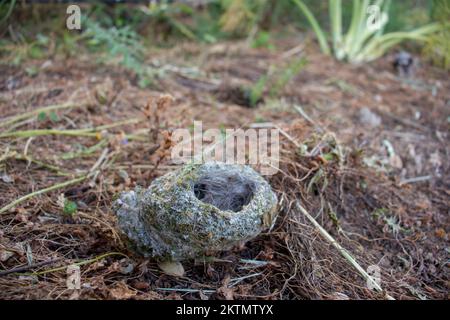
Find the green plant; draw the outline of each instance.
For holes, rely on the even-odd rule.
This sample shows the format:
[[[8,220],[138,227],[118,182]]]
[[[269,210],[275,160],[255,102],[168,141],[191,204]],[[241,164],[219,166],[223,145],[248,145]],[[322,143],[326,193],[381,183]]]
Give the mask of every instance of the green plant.
[[[114,26],[109,28],[104,28],[99,23],[89,20],[86,20],[87,29],[84,37],[91,48],[103,47],[107,53],[107,56],[111,59],[121,58],[120,63],[127,69],[135,73],[138,77],[138,82],[139,86],[144,87],[148,86],[156,75],[154,70],[149,66],[143,65],[143,56],[144,48],[139,35],[128,26],[118,28]]]
[[[270,9],[271,0],[221,0],[221,3],[224,10],[219,22],[223,31],[233,35],[249,35],[250,41],[258,33],[260,25],[266,12]]]
[[[429,24],[411,31],[384,33],[384,29],[389,20],[388,9],[389,11],[390,1],[378,0],[374,1],[368,0],[353,0],[353,6],[351,20],[347,33],[343,33],[343,23],[342,0],[329,0],[328,4],[330,20],[331,37],[332,47],[330,48],[326,34],[313,14],[302,0],[292,0],[293,2],[305,16],[312,27],[318,39],[322,51],[326,54],[332,54],[339,60],[346,60],[352,63],[358,63],[372,61],[382,56],[388,50],[397,44],[405,40],[427,41],[429,35],[438,31],[442,28],[436,23]],[[365,17],[369,14],[368,18]]]
[[[437,21],[442,27],[440,31],[430,36],[424,48],[423,54],[428,58],[429,58],[434,65],[442,67],[446,70],[450,70],[450,24],[448,20],[450,16],[450,0],[433,0],[433,10],[432,15],[433,19]]]
[[[48,37],[41,34],[38,34],[34,39],[29,41],[23,37],[24,36],[19,35],[17,40],[13,41],[6,39],[0,42],[0,55],[5,57],[6,61],[14,65],[20,65],[24,60],[33,59],[42,59],[46,57],[50,54],[50,40]]]
[[[77,209],[77,204],[74,202],[66,199],[64,203],[63,212],[65,214],[71,216],[75,213],[76,213]]]
[[[306,58],[302,57],[302,58],[293,60],[283,67],[275,66],[271,66],[266,74],[262,75],[258,80],[249,90],[249,98],[251,106],[256,106],[258,102],[262,101],[262,97],[267,88],[270,87],[269,94],[271,98],[277,97],[284,88],[304,67],[307,63]]]
[[[59,121],[59,118],[55,111],[50,111],[48,115],[44,112],[40,112],[38,115],[38,121],[43,121],[47,120],[47,116],[52,122],[56,122]]]
[[[271,36],[269,32],[263,31],[259,31],[253,40],[251,46],[254,48],[266,48],[270,50],[272,50],[276,47],[271,43]]]
[[[142,58],[143,48],[139,39],[139,37],[132,29],[127,26],[119,28],[115,27],[105,28],[95,21],[86,20],[87,29],[85,35],[88,40],[88,44],[92,47],[105,46],[109,55],[114,58],[118,57],[122,57],[122,64],[126,67],[137,71],[140,66],[139,62]]]
[[[250,31],[253,22],[255,18],[255,15],[249,3],[245,0],[222,0],[222,3],[225,10],[223,14],[220,19],[220,24],[223,31],[230,33],[246,33]]]
[[[15,5],[17,1],[15,0],[10,1],[9,5],[8,6],[8,1],[4,0],[1,0],[0,3],[0,25],[1,25],[8,20],[11,15]],[[2,16],[3,12],[5,12],[3,18]]]
[[[261,99],[265,89],[267,83],[268,77],[267,75],[263,75],[250,89],[250,105],[252,106],[256,106],[256,105]]]
[[[182,35],[187,38],[191,40],[197,40],[196,35],[191,31],[189,27],[184,24],[175,17],[179,15],[184,15],[193,16],[193,9],[189,6],[182,3],[170,4],[165,0],[158,3],[152,1],[147,7],[142,7],[142,10],[146,15],[154,20],[159,24],[165,24],[177,31]]]
[[[275,82],[270,91],[270,95],[273,97],[279,95],[280,92],[291,80],[293,78],[306,66],[307,62],[306,58],[302,57],[302,58],[294,60],[294,61],[289,63],[286,67],[281,70],[280,73],[276,78]]]

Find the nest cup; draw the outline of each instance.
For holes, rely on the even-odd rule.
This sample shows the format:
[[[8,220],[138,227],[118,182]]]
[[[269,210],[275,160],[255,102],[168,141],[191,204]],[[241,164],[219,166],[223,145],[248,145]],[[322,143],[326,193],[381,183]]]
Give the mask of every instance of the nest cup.
[[[252,239],[262,231],[272,226],[276,216],[277,199],[269,184],[255,171],[249,167],[218,162],[211,162],[197,165],[191,164],[154,180],[148,189],[137,188],[133,191],[123,192],[115,203],[115,211],[118,217],[119,226],[132,242],[138,251],[145,256],[177,261],[201,256],[213,251],[227,250],[239,243]]]

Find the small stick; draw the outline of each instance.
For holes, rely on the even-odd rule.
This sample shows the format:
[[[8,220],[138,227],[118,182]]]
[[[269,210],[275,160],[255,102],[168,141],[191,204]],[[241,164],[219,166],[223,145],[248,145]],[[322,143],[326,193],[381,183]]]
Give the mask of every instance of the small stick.
[[[209,290],[199,289],[181,288],[161,288],[159,287],[155,289],[157,290],[164,291],[187,292],[188,293],[196,293],[202,291],[200,292],[207,293],[214,293],[217,291],[215,290]]]
[[[129,124],[135,124],[143,121],[144,119],[145,118],[137,117],[135,118],[133,118],[120,121],[109,124],[103,125],[92,129],[90,130],[100,131],[116,127]]]
[[[381,112],[382,114],[395,120],[406,126],[410,126],[423,131],[427,131],[428,128],[417,123],[406,118],[403,118],[392,114],[387,112]]]
[[[242,281],[246,279],[262,275],[262,272],[257,273],[253,274],[252,274],[237,278],[233,279],[231,279],[228,287],[230,288],[233,287]]]
[[[432,176],[430,175],[426,176],[423,176],[406,179],[402,180],[399,184],[401,186],[406,185],[404,184],[409,184],[413,183],[426,181],[432,179]]]
[[[80,157],[88,156],[95,152],[99,149],[108,144],[108,140],[104,139],[102,140],[96,144],[83,150],[75,152],[68,152],[61,155],[60,158],[64,160],[70,160],[75,158]]]
[[[37,115],[42,112],[54,111],[55,110],[74,107],[82,107],[86,104],[80,104],[78,105],[73,102],[65,102],[67,103],[54,105],[38,108],[32,111],[20,114],[9,118],[1,122],[0,123],[0,127],[6,126],[27,118]]]
[[[17,155],[13,157],[17,160],[25,161],[34,163],[40,166],[48,169],[55,172],[57,174],[63,176],[71,176],[71,174],[66,172],[65,172],[58,167],[51,164],[48,164],[43,162],[39,160],[37,160],[28,156],[18,155]],[[0,159],[0,163],[2,160],[3,159]]]
[[[98,168],[102,163],[104,161],[108,154],[109,150],[108,148],[105,148],[100,156],[94,165],[93,165],[89,171],[89,174],[91,174],[98,169]]]
[[[120,252],[109,252],[87,260],[84,260],[71,264],[70,265],[75,265],[80,266],[92,263],[100,260],[109,256],[119,255],[124,257],[128,259],[130,259],[128,256]],[[69,265],[68,265],[60,267],[59,267],[52,269],[36,272],[35,272],[29,275],[42,275],[59,271],[66,270]]]
[[[13,273],[17,273],[27,271],[31,269],[40,267],[55,263],[56,262],[60,261],[62,258],[58,258],[56,259],[44,261],[37,263],[29,265],[21,266],[22,267],[17,267],[7,270],[0,271],[0,276],[4,276]]]
[[[301,54],[304,49],[305,45],[302,43],[302,44],[295,46],[295,47],[288,50],[281,54],[281,59],[284,60],[289,58],[295,55]]]
[[[4,133],[0,134],[0,138],[17,137],[29,137],[47,135],[57,135],[78,136],[97,137],[100,132],[104,130],[128,124],[134,124],[143,120],[139,118],[133,118],[97,127],[85,129],[62,130],[54,129],[47,129],[29,130],[9,132]]]
[[[301,106],[297,105],[295,105],[293,106],[296,111],[309,122],[317,129],[322,132],[324,131],[323,128],[310,118],[306,113]]]
[[[377,291],[382,293],[384,291],[379,284],[375,281],[373,279],[358,263],[354,257],[333,238],[300,204],[296,202],[297,207],[308,219],[317,229],[321,235],[333,245],[341,254],[366,280],[370,282]],[[389,300],[395,300],[395,299],[386,293],[386,298]]]
[[[280,127],[276,125],[274,125],[276,129],[278,129],[280,133],[284,136],[298,148],[301,148],[301,145],[296,141],[285,131]]]
[[[56,135],[77,136],[96,137],[97,133],[89,129],[87,130],[84,129],[80,130],[69,130],[47,129],[39,129],[37,130],[29,130],[9,132],[0,134],[0,138],[8,138],[10,137],[23,138],[46,135]]]

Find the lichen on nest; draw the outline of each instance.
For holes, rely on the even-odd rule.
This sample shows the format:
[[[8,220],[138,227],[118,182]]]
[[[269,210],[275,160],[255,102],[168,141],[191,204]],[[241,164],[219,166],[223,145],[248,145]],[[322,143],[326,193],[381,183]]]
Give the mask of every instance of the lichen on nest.
[[[133,191],[125,192],[120,195],[114,206],[120,228],[128,237],[139,252],[145,256],[166,260],[180,261],[189,258],[199,257],[209,252],[227,250],[239,243],[252,239],[265,229],[269,228],[273,225],[277,212],[277,197],[263,177],[249,167],[218,162],[209,162],[204,164],[190,164],[154,180],[148,189],[137,188]]]

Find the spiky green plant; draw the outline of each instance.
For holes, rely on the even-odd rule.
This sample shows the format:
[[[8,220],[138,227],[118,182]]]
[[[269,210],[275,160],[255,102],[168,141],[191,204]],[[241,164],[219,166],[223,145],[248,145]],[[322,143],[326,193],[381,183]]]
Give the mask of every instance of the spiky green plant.
[[[118,28],[114,26],[106,29],[97,22],[86,18],[85,24],[87,28],[84,34],[84,37],[91,48],[97,48],[101,47],[106,50],[109,60],[120,59],[120,64],[126,69],[137,75],[138,79],[138,83],[140,87],[146,87],[151,84],[153,80],[157,75],[157,71],[153,68],[143,63],[144,48],[141,37],[132,29],[128,26]]]
[[[360,63],[374,60],[382,56],[392,47],[405,40],[426,41],[428,36],[440,30],[441,26],[436,23],[429,24],[411,31],[384,33],[384,29],[389,20],[388,12],[390,4],[390,0],[378,0],[374,1],[368,0],[353,0],[353,4],[352,15],[349,27],[346,33],[343,32],[342,5],[342,0],[329,0],[330,28],[332,47],[329,46],[327,35],[313,14],[303,0],[292,0],[304,15],[312,27],[318,39],[322,51],[326,54],[332,54],[339,60],[346,60],[352,63]]]

